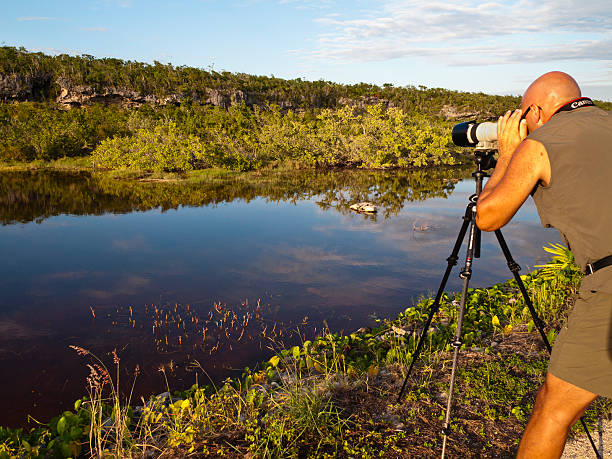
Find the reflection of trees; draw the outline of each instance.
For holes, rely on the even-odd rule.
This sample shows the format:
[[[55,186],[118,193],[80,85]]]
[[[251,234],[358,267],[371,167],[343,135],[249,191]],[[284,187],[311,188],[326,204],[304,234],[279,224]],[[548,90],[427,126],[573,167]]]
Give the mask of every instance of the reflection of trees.
[[[338,184],[335,188],[329,188],[321,193],[321,198],[318,203],[324,209],[332,207],[343,213],[349,213],[350,204],[363,201],[369,201],[375,204],[379,209],[378,216],[388,217],[399,212],[407,201],[422,201],[426,199],[438,197],[446,198],[451,194],[457,181],[470,176],[467,168],[462,169],[442,169],[407,171],[384,172],[376,171],[362,171],[353,175],[347,172],[343,182]]]
[[[166,210],[183,206],[197,206],[229,202],[239,199],[247,201],[257,198],[264,198],[274,202],[283,201],[294,202],[315,197],[322,209],[334,208],[343,213],[349,212],[348,206],[354,202],[371,201],[379,207],[379,214],[385,217],[397,213],[406,201],[416,201],[434,197],[449,197],[457,180],[469,176],[466,169],[441,169],[410,171],[366,171],[362,170],[334,171],[257,172],[225,176],[211,176],[201,181],[169,182],[141,182],[114,179],[105,174],[73,173],[50,171],[7,172],[0,174],[0,223],[7,224],[19,222],[41,221],[51,216],[62,214],[85,215],[98,215],[108,213],[125,213],[159,208]]]

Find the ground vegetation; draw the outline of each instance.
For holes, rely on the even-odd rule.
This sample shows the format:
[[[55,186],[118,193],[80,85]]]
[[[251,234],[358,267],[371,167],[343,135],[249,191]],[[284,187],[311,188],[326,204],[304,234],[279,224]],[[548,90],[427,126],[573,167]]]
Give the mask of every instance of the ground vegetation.
[[[459,294],[444,295],[440,311],[427,335],[426,347],[403,399],[396,398],[432,299],[425,298],[393,319],[380,319],[376,327],[343,334],[326,331],[293,347],[279,350],[272,358],[252,368],[246,368],[240,378],[228,379],[216,385],[195,385],[187,391],[165,394],[135,403],[126,395],[118,392],[120,357],[115,351],[102,360],[80,347],[73,347],[89,367],[88,396],[75,402],[74,409],[63,413],[45,425],[29,431],[0,428],[0,457],[94,456],[103,457],[438,457],[441,444],[440,430],[448,392],[449,365]],[[464,325],[464,338],[448,448],[449,457],[513,457],[546,368],[547,356],[514,279],[488,288],[470,290]],[[548,338],[553,342],[558,328],[565,320],[582,275],[563,246],[551,246],[552,262],[522,278],[541,317],[548,323]],[[610,403],[599,399],[585,417],[590,424],[610,411]]]
[[[129,109],[98,104],[66,111],[42,102],[0,104],[0,159],[6,164],[17,161],[55,160],[64,157],[90,157],[89,167],[96,168],[151,171],[184,171],[216,167],[232,170],[250,170],[289,164],[305,168],[358,166],[368,168],[417,167],[457,163],[459,151],[450,148],[448,132],[450,126],[448,122],[418,114],[407,114],[398,108],[386,108],[381,104],[369,106],[362,110],[347,105],[337,110],[326,109],[304,112],[282,111],[278,106],[248,107],[244,103],[226,109],[210,105],[196,104],[185,106],[144,107]]]

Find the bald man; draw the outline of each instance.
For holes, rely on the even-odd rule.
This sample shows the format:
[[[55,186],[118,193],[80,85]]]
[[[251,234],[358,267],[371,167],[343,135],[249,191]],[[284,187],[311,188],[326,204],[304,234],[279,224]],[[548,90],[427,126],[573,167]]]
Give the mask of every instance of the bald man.
[[[612,124],[612,113],[596,108],[590,99],[581,96],[580,88],[572,77],[562,72],[550,72],[536,79],[525,92],[520,109],[505,114],[498,120],[498,163],[477,202],[477,224],[481,230],[492,231],[506,225],[530,194],[534,198],[543,226],[557,228],[585,274],[573,310],[555,342],[544,385],[539,391],[534,409],[519,446],[518,458],[557,458],[561,456],[569,430],[598,394],[612,398]]]

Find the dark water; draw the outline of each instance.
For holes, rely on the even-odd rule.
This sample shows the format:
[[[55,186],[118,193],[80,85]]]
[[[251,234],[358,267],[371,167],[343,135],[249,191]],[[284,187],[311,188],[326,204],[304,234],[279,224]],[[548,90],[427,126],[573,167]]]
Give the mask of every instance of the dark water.
[[[287,345],[328,326],[332,330],[352,331],[372,322],[372,317],[392,317],[425,295],[436,290],[461,223],[465,205],[475,186],[467,171],[371,172],[366,171],[273,173],[218,177],[205,183],[132,183],[89,174],[43,173],[0,174],[0,375],[0,425],[24,426],[28,412],[43,421],[69,407],[76,398],[85,393],[86,361],[67,346],[77,345],[93,351],[112,367],[111,351],[116,348],[121,360],[121,380],[132,382],[135,365],[141,370],[135,385],[136,394],[164,391],[166,377],[177,390],[205,380],[204,371],[215,381],[271,355],[270,347]],[[531,199],[503,231],[511,251],[524,272],[548,258],[541,246],[560,239],[555,231],[542,229]],[[471,286],[488,286],[510,276],[493,235],[483,234],[482,258],[476,261]],[[374,201],[380,208],[376,217],[352,213],[347,206],[365,200]],[[448,290],[459,290],[458,272],[452,274]]]

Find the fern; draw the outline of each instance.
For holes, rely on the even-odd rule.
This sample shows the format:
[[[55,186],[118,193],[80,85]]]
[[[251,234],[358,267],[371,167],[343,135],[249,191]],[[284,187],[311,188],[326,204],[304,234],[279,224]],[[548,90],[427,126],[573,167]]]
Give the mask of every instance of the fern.
[[[549,243],[550,247],[543,246],[543,249],[552,255],[551,260],[549,263],[542,265],[535,265],[536,268],[541,268],[540,274],[544,279],[549,280],[556,278],[563,274],[570,276],[580,273],[580,268],[576,265],[574,257],[570,250],[562,244],[557,244]]]

